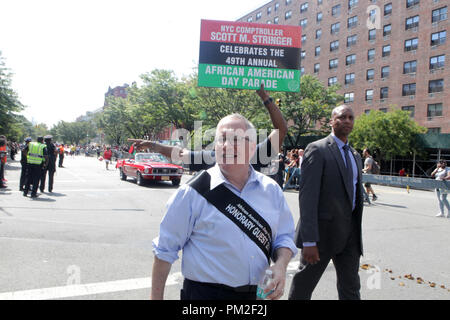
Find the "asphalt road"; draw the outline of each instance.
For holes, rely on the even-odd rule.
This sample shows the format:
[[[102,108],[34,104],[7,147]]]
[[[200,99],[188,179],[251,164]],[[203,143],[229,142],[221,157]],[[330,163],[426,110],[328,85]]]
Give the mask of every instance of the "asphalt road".
[[[81,157],[65,158],[64,168],[58,168],[55,178],[54,192],[41,194],[37,200],[23,197],[18,190],[20,163],[10,162],[7,169],[8,189],[0,190],[0,300],[7,299],[148,299],[151,285],[151,271],[153,260],[151,242],[157,235],[167,199],[178,189],[167,182],[140,187],[131,180],[121,182],[117,169],[106,171],[104,164],[96,159]],[[439,209],[434,192],[411,190],[409,194],[404,189],[374,186],[380,200],[364,209],[363,227],[365,255],[362,259],[360,272],[362,299],[377,300],[409,300],[416,299],[443,300],[450,299],[450,219],[434,217]],[[328,300],[337,299],[334,266],[330,264],[313,295],[313,299]],[[173,266],[167,283],[165,299],[178,300],[182,279],[179,259]],[[285,194],[296,223],[299,217],[298,192],[288,190]],[[288,267],[286,298],[292,278],[298,265],[296,257]],[[191,177],[187,175],[182,178],[182,184]]]

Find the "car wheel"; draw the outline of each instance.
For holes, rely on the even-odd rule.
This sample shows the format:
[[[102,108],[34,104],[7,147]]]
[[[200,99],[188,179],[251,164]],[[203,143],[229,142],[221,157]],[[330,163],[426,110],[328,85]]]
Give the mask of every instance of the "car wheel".
[[[181,181],[180,179],[175,179],[173,180],[172,181],[172,185],[175,186],[179,186]]]
[[[136,181],[139,186],[143,186],[144,184],[144,180],[141,175],[140,172],[137,172],[137,176]]]
[[[124,173],[122,167],[120,170],[120,179],[124,181],[127,180],[127,177]]]

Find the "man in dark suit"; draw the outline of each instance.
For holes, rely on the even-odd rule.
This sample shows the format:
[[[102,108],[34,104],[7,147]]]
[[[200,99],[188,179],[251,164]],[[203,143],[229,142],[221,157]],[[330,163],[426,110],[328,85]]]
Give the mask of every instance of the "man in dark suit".
[[[354,116],[352,109],[344,104],[333,109],[331,121],[332,132],[328,137],[309,144],[305,151],[301,169],[302,173],[299,196],[300,208],[300,220],[297,226],[296,243],[297,247],[302,248],[302,257],[307,263],[306,268],[295,275],[291,287],[289,299],[310,300],[313,291],[331,259],[336,270],[339,299],[360,299],[359,259],[363,252],[362,243],[361,228],[363,205],[361,177],[362,161],[358,153],[352,148],[348,146],[348,137],[353,128]]]

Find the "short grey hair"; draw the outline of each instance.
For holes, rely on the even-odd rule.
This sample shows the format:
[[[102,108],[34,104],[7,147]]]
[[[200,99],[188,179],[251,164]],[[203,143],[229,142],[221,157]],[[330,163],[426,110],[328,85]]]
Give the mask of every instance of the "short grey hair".
[[[250,140],[255,141],[256,141],[256,136],[257,136],[255,127],[247,118],[242,115],[238,113],[234,113],[229,115],[228,115],[221,119],[218,124],[217,127],[224,121],[230,119],[236,119],[240,120],[244,122],[246,126],[246,132],[250,132],[255,134],[253,134],[249,135]]]

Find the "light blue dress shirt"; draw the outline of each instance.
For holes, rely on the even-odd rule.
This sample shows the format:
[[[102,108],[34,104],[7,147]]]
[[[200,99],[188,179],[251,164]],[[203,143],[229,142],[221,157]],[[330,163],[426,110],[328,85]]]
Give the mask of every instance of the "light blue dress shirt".
[[[352,184],[353,190],[353,197],[352,210],[356,209],[355,208],[356,193],[358,176],[358,171],[355,159],[350,149],[347,151],[351,163],[353,175],[353,186]],[[337,144],[344,162],[344,163],[347,168],[348,164],[346,162],[343,147],[343,146],[347,144],[345,143],[334,135],[333,133],[332,135]]]
[[[159,237],[153,240],[153,252],[160,259],[172,263],[178,259],[178,252],[183,249],[182,266],[182,273],[184,277],[194,281],[223,284],[234,287],[251,284],[255,286],[268,266],[267,258],[261,249],[240,229],[227,217],[219,211],[195,190],[185,183],[178,190],[169,200],[167,204],[167,211],[161,223]],[[221,174],[219,166],[215,166],[207,170],[211,177],[211,190],[222,183],[234,193],[239,196],[264,218],[271,227],[272,231],[272,253],[279,248],[284,247],[290,249],[295,257],[297,250],[294,241],[295,226],[292,215],[279,186],[274,180],[256,171],[250,166],[248,180],[241,192],[235,187]]]

